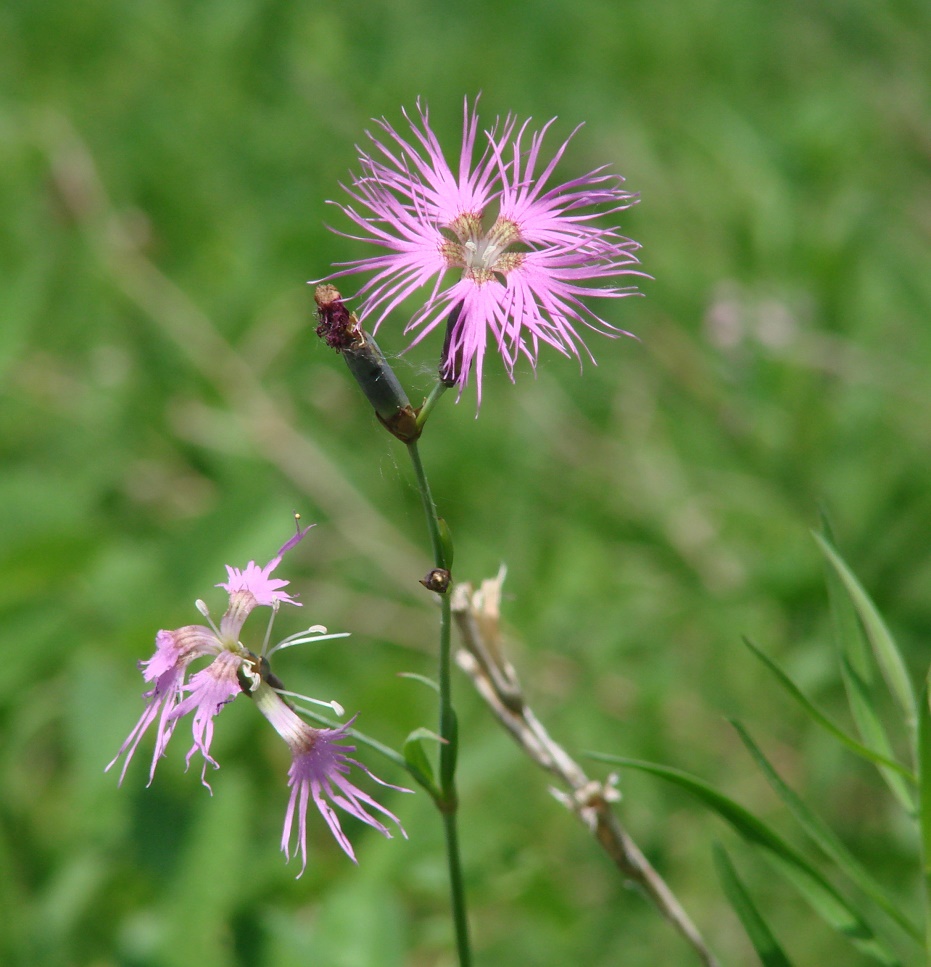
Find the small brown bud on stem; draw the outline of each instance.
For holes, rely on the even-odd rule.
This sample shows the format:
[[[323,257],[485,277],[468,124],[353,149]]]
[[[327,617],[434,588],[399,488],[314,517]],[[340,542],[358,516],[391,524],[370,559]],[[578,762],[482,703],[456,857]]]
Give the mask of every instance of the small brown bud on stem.
[[[449,570],[441,568],[435,568],[430,571],[419,583],[429,590],[441,594],[445,594],[448,589],[451,582],[451,574]]]

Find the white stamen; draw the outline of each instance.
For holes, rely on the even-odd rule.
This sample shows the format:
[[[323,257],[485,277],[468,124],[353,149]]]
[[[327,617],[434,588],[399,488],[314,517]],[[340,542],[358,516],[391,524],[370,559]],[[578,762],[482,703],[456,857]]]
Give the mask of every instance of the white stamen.
[[[241,670],[244,677],[249,681],[250,685],[249,692],[255,692],[262,682],[260,674],[252,662],[248,661],[244,661],[241,666]]]
[[[330,708],[338,717],[342,717],[345,713],[344,707],[334,700],[328,701],[318,699],[281,689],[275,689],[276,693],[280,695],[296,699],[316,705]]]
[[[332,639],[348,637],[350,633],[339,633],[327,634],[324,626],[316,625],[284,639],[269,650],[266,657],[271,657],[275,652],[298,644],[322,641]]]
[[[271,634],[273,623],[280,607],[280,601],[275,599],[271,607],[271,614],[268,623],[260,654],[267,657],[266,653]]]
[[[219,630],[210,615],[209,610],[205,602],[198,598],[195,602],[195,607],[207,621],[211,629],[214,633],[219,641],[224,641]]]

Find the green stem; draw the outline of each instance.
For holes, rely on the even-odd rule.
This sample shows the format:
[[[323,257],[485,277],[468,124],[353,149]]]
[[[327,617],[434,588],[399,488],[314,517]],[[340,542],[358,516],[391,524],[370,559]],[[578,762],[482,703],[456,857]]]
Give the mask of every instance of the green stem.
[[[926,964],[931,965],[931,706],[929,706],[929,683],[926,683],[922,691],[918,711],[918,722],[916,752],[919,780],[919,807],[918,816],[921,848],[920,852],[924,893],[925,933],[925,948]]]
[[[406,444],[413,465],[418,487],[426,515],[427,525],[431,540],[435,564],[437,568],[449,569],[452,561],[448,561],[441,535],[440,521],[421,459],[416,439]]]
[[[439,749],[440,796],[438,803],[443,819],[451,895],[451,905],[460,967],[470,967],[471,959],[466,902],[458,838],[457,821],[458,802],[455,784],[455,772],[458,743],[456,720],[451,698],[451,604],[448,592],[440,595],[441,610],[438,668],[439,700],[439,733],[442,739]],[[407,444],[425,512],[434,555],[435,567],[449,570],[451,563],[451,551],[448,535],[444,535],[415,440]],[[425,405],[424,411],[437,400],[443,391],[435,388]]]
[[[433,408],[441,397],[449,387],[446,383],[438,379],[424,403],[418,412],[416,419],[416,427],[421,430],[425,424]]]

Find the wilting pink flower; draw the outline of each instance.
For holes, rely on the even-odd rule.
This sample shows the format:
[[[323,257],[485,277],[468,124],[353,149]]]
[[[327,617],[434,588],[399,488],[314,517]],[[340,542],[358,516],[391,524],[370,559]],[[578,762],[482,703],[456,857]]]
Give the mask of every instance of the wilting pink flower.
[[[355,861],[354,850],[342,829],[334,805],[390,837],[390,831],[368,811],[374,810],[400,824],[396,817],[351,782],[346,776],[353,764],[376,782],[388,787],[350,754],[355,747],[340,744],[349,725],[336,729],[316,729],[305,723],[279,693],[280,682],[271,675],[266,659],[276,651],[299,643],[342,635],[327,635],[324,627],[315,625],[268,648],[268,633],[258,655],[241,644],[240,637],[245,620],[258,605],[277,610],[281,603],[300,604],[282,590],[289,582],[271,576],[284,554],[304,536],[308,527],[290,539],[264,568],[251,561],[243,570],[227,566],[228,581],[219,585],[229,594],[229,605],[217,628],[202,601],[196,604],[211,625],[193,625],[157,634],[155,655],[140,664],[144,679],[155,684],[146,694],[146,709],[106,770],[125,754],[120,783],[143,736],[153,722],[158,722],[149,782],[178,721],[191,712],[193,743],[187,755],[187,764],[198,751],[203,759],[202,782],[209,788],[205,777],[207,766],[219,767],[210,752],[215,720],[221,709],[245,690],[290,747],[292,758],[289,779],[291,794],[285,818],[282,848],[288,858],[295,818],[303,871],[307,862],[306,825],[308,802],[312,798],[342,849]],[[190,663],[201,657],[211,657],[213,661],[186,680]],[[317,702],[329,706],[342,715],[342,709],[334,702]]]
[[[395,822],[403,835],[407,837],[397,817],[346,778],[351,766],[355,766],[381,785],[403,792],[412,791],[386,783],[376,777],[361,763],[349,755],[356,747],[340,744],[352,722],[338,729],[319,729],[308,725],[266,682],[260,682],[253,696],[256,705],[289,746],[293,760],[288,774],[291,792],[284,823],[281,848],[289,860],[295,817],[297,821],[295,852],[301,853],[302,866],[298,876],[303,874],[307,861],[306,828],[308,804],[312,799],[342,849],[356,863],[356,858],[350,841],[343,831],[333,804],[391,839],[391,831],[368,810],[375,810]]]
[[[189,625],[173,631],[160,630],[156,637],[156,652],[150,660],[139,663],[144,679],[155,684],[145,695],[147,705],[141,717],[107,768],[111,768],[122,754],[126,756],[120,778],[120,783],[142,737],[154,721],[158,720],[155,748],[150,770],[149,784],[179,718],[193,711],[193,745],[187,757],[188,763],[196,750],[204,756],[204,766],[217,765],[208,752],[213,734],[213,717],[240,692],[239,675],[244,666],[247,679],[254,674],[255,655],[242,645],[239,640],[244,621],[257,605],[277,607],[279,603],[300,604],[280,590],[290,582],[269,577],[285,552],[295,545],[310,528],[305,528],[285,543],[270,563],[261,569],[251,561],[243,571],[227,566],[229,581],[220,585],[229,593],[229,605],[218,626]],[[215,660],[186,683],[187,668],[195,659],[212,656]],[[207,617],[206,607],[197,603]]]
[[[638,244],[620,234],[615,227],[600,227],[595,219],[628,208],[637,198],[620,187],[622,179],[599,167],[580,177],[549,186],[572,135],[551,156],[543,153],[543,138],[555,119],[534,132],[511,116],[478,136],[478,112],[466,102],[458,172],[453,173],[430,126],[427,109],[418,102],[418,119],[405,114],[412,136],[404,138],[383,118],[367,152],[360,149],[361,173],[346,190],[353,202],[338,206],[365,232],[357,238],[388,251],[346,263],[332,278],[368,271],[376,273],[358,291],[361,318],[375,315],[374,330],[402,301],[430,283],[423,304],[414,314],[404,331],[419,330],[414,344],[446,320],[447,328],[440,377],[463,390],[473,369],[480,399],[484,353],[489,337],[500,353],[510,378],[521,354],[535,366],[541,342],[577,359],[585,345],[576,328],[581,324],[607,335],[625,334],[592,311],[583,300],[591,297],[616,298],[637,291],[610,281],[625,275],[643,275],[636,269]],[[442,287],[447,269],[460,273],[451,286]],[[478,161],[473,160],[478,141],[484,142]]]

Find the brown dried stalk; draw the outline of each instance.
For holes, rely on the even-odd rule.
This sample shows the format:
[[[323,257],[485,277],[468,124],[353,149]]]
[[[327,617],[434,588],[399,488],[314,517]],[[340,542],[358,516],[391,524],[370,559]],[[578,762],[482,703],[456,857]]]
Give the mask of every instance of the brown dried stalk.
[[[464,647],[457,652],[456,661],[469,676],[494,715],[533,761],[560,780],[565,789],[553,789],[554,796],[586,826],[626,879],[640,888],[692,947],[702,963],[710,967],[718,967],[718,962],[671,890],[620,824],[611,807],[620,797],[611,779],[605,782],[590,779],[583,770],[549,734],[526,703],[516,671],[504,655],[500,627],[500,600],[505,571],[503,567],[496,578],[483,581],[478,591],[466,582],[455,585],[451,605]]]

